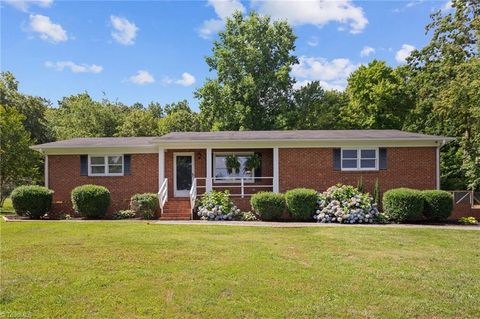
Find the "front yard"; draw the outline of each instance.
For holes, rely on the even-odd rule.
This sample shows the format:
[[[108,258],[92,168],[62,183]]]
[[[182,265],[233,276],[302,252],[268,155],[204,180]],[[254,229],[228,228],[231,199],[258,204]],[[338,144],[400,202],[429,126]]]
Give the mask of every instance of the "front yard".
[[[443,229],[362,228],[358,227],[289,228],[152,225],[142,222],[1,222],[2,255],[1,300],[3,316],[41,318],[130,318],[135,317],[220,318],[237,317],[248,318],[271,317],[381,318],[473,318],[478,316],[480,305],[480,256],[478,231]]]

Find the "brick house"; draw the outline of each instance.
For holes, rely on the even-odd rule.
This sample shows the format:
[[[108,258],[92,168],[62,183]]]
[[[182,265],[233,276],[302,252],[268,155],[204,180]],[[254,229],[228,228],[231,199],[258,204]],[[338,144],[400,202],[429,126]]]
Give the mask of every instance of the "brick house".
[[[305,187],[323,191],[337,183],[356,185],[361,177],[367,191],[371,191],[377,179],[381,193],[391,188],[406,187],[421,189],[439,189],[439,149],[453,138],[390,130],[306,130],[298,131],[182,132],[169,134],[159,137],[78,138],[32,146],[45,155],[45,185],[55,191],[53,212],[72,212],[70,193],[74,187],[85,184],[96,184],[105,186],[110,190],[112,200],[110,212],[128,207],[130,197],[136,193],[153,192],[159,195],[161,219],[192,219],[191,207],[196,197],[206,191],[228,189],[238,207],[248,211],[250,195],[260,191],[284,192],[292,188]],[[257,167],[250,169],[247,162],[253,156],[259,159]],[[227,165],[228,159],[234,157],[240,168],[233,169]]]

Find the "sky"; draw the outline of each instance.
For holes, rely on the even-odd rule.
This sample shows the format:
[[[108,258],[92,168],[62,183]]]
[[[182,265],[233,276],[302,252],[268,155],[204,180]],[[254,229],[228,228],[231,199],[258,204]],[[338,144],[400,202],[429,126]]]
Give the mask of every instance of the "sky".
[[[341,90],[345,89],[347,76],[361,65],[376,59],[384,60],[393,67],[405,63],[405,59],[414,48],[421,48],[428,42],[429,36],[425,34],[425,27],[430,21],[429,15],[436,10],[451,10],[449,0],[385,1],[316,0],[302,1],[219,0],[197,1],[70,1],[40,0],[34,1],[0,0],[1,35],[0,70],[13,72],[20,84],[19,89],[23,93],[48,98],[54,107],[62,97],[87,91],[95,99],[117,100],[130,105],[137,102],[147,105],[151,100],[164,104],[186,99],[196,111],[199,101],[194,98],[194,93],[207,79],[216,76],[209,69],[203,58],[211,54],[212,45],[224,25],[224,20],[236,10],[246,13],[251,10],[279,19],[288,20],[297,36],[295,53],[300,63],[294,66],[291,73],[296,80],[296,88],[318,79],[325,88]]]

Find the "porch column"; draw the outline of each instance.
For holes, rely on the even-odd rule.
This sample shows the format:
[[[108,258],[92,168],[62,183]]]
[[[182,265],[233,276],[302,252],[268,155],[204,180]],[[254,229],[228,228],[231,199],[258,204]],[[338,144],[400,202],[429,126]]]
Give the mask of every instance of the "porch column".
[[[158,187],[159,191],[165,178],[165,150],[163,147],[159,147],[158,160]]]
[[[273,150],[273,192],[278,193],[279,193],[279,149],[278,147],[274,147]]]
[[[206,192],[208,192],[212,190],[212,150],[210,147],[206,149]]]

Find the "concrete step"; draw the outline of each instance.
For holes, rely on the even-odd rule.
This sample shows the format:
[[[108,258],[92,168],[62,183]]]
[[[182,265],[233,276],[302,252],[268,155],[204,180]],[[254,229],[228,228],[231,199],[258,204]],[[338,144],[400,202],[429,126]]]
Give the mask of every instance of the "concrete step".
[[[190,216],[165,216],[163,214],[160,218],[160,220],[189,220],[191,219]]]

